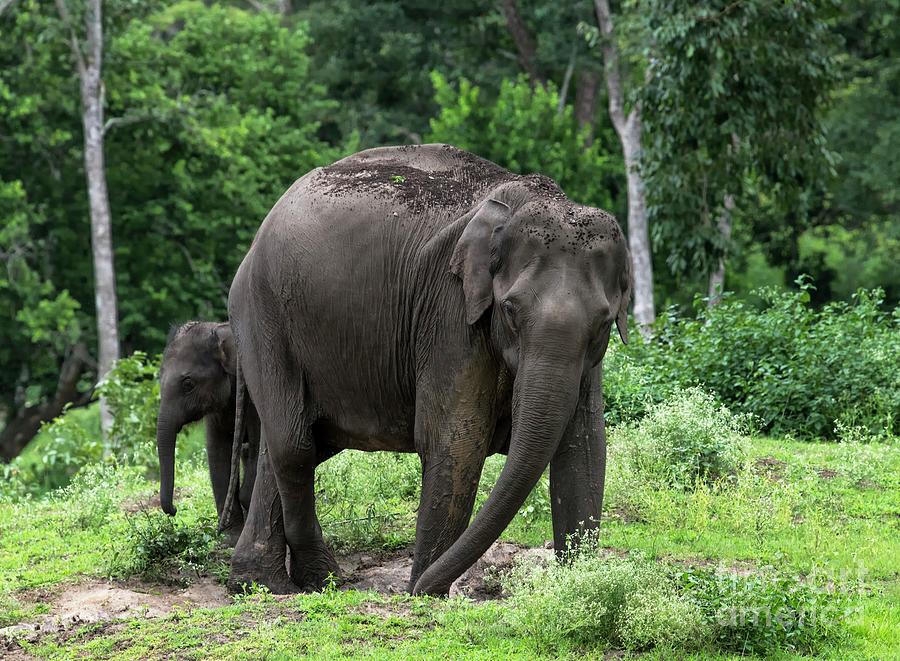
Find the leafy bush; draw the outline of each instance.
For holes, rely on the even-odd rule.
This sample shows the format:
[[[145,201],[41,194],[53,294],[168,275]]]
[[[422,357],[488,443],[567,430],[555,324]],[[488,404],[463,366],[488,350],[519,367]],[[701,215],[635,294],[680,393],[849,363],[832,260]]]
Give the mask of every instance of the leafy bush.
[[[141,510],[125,518],[129,530],[128,543],[124,548],[115,549],[109,560],[107,569],[110,575],[120,578],[139,576],[147,579],[164,580],[171,577],[173,571],[198,573],[212,569],[215,548],[218,538],[216,518],[204,517],[187,524],[184,519],[175,519],[158,511]]]
[[[701,647],[708,633],[700,608],[690,597],[680,592],[663,567],[642,556],[625,558],[605,557],[584,548],[565,564],[553,562],[547,564],[519,563],[502,580],[504,588],[511,595],[508,601],[510,622],[512,626],[535,640],[541,649],[553,651],[614,647],[637,650],[666,646],[688,649]]]
[[[745,654],[767,655],[779,651],[787,651],[803,654],[814,654],[826,643],[833,641],[840,636],[847,613],[847,603],[842,595],[770,568],[748,576],[702,568],[692,568],[679,573],[678,579],[685,592],[693,596],[701,608],[711,631],[713,644],[720,649]]]
[[[723,406],[718,406],[713,396],[699,388],[691,388],[677,393],[664,403],[655,405],[641,421],[620,426],[611,434],[610,445],[622,460],[621,469],[642,479],[687,488],[699,481],[711,482],[736,474],[745,461],[746,443],[744,435],[750,428],[748,417],[734,414]]]
[[[135,466],[154,472],[158,467],[155,443],[155,428],[159,405],[158,359],[152,359],[142,352],[136,352],[131,356],[118,360],[107,377],[98,387],[98,393],[106,397],[113,416],[113,424],[108,442],[105,446],[101,440],[97,405],[79,409],[68,409],[59,417],[43,426],[40,432],[21,455],[8,464],[0,465],[0,499],[13,500],[29,495],[37,496],[64,486],[85,466],[99,463]],[[189,428],[184,434],[188,441],[177,444],[178,460],[182,461],[202,450],[204,443],[201,435]]]
[[[158,378],[159,358],[151,359],[143,352],[138,351],[128,357],[119,359],[98,388],[98,394],[105,397],[113,418],[109,441],[109,452],[119,460],[129,464],[148,466],[156,465],[155,431],[160,399]]]
[[[628,347],[612,352],[606,362],[607,419],[616,422],[634,420],[670,394],[674,387],[702,386],[735,411],[755,415],[766,432],[803,438],[833,438],[837,421],[869,429],[872,434],[889,435],[900,433],[900,370],[900,307],[889,314],[881,311],[882,291],[859,291],[850,303],[834,302],[818,310],[811,308],[808,279],[800,278],[800,291],[786,292],[770,289],[757,292],[765,302],[761,311],[740,300],[727,299],[711,309],[699,298],[695,318],[680,318],[673,312],[661,320],[654,339],[646,342],[637,337]]]
[[[67,409],[61,416],[43,426],[38,436],[33,440],[22,454],[9,463],[0,465],[0,500],[16,500],[29,495],[39,495],[67,485],[75,474],[84,466],[101,460],[103,453],[99,432],[99,420],[95,410]]]

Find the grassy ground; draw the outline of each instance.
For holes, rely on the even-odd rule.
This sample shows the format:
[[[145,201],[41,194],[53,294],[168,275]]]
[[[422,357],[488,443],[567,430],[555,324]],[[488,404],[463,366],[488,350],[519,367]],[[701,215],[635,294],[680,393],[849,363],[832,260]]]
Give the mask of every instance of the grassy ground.
[[[847,591],[849,614],[844,635],[827,645],[822,656],[835,659],[900,659],[900,446],[802,443],[781,439],[754,439],[746,471],[733,486],[703,486],[688,490],[651,488],[618,469],[617,438],[613,433],[601,545],[620,555],[639,549],[672,566],[722,566],[739,573],[751,573],[767,565],[804,576],[815,575]],[[504,602],[475,603],[331,590],[321,594],[282,598],[252,591],[225,607],[176,611],[161,619],[136,618],[91,624],[8,643],[9,649],[45,658],[293,658],[297,657],[500,658],[596,658],[596,652],[574,648],[547,649],[514,627]],[[86,577],[142,575],[153,581],[173,576],[188,580],[193,571],[222,575],[228,554],[218,549],[210,532],[214,514],[202,455],[180,465],[177,478],[179,514],[174,525],[145,511],[156,485],[137,469],[95,468],[80,475],[70,487],[47,498],[0,503],[0,627],[32,619],[49,609],[37,596]],[[393,549],[412,541],[419,475],[416,457],[347,452],[323,465],[318,484],[320,517],[328,539],[338,549]],[[502,538],[534,546],[551,538],[549,498],[543,481]],[[478,502],[483,502],[503,463],[499,458],[488,460]],[[656,650],[641,658],[673,658],[673,650]],[[153,562],[166,553],[175,559],[161,569]],[[708,653],[678,658],[716,659],[732,657]],[[171,548],[159,548],[159,539],[169,540]]]

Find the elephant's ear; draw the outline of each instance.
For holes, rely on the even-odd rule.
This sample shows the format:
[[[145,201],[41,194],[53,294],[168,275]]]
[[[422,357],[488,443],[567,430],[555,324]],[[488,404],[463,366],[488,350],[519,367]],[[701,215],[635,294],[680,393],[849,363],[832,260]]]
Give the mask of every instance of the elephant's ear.
[[[215,337],[217,357],[224,370],[231,375],[235,375],[237,362],[235,346],[232,332],[229,324],[224,323],[216,326],[213,332]]]
[[[492,276],[490,272],[491,237],[495,229],[503,225],[509,217],[510,209],[506,204],[493,199],[487,199],[468,223],[456,245],[450,263],[450,270],[462,280],[466,309],[466,320],[469,325],[475,324],[492,302]]]
[[[633,285],[633,267],[630,252],[626,250],[624,270],[620,278],[620,282],[621,294],[616,319],[616,326],[623,344],[628,344],[627,313],[631,298]]]

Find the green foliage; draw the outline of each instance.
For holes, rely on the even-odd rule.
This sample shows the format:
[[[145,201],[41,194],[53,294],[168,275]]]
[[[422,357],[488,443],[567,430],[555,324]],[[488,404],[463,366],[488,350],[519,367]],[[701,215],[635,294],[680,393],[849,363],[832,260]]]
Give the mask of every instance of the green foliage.
[[[84,466],[101,462],[104,450],[99,436],[99,420],[95,411],[69,409],[56,419],[44,425],[41,431],[25,452],[7,464],[0,465],[0,500],[18,500],[31,495],[39,495],[67,485],[75,474]]]
[[[158,377],[159,359],[150,359],[142,352],[136,352],[130,356],[119,360],[98,387],[98,394],[106,399],[114,420],[109,435],[109,451],[118,461],[141,466],[153,466],[156,462],[155,431],[160,398]]]
[[[598,555],[595,550],[584,549],[564,564],[552,562],[547,564],[519,563],[503,580],[504,589],[510,593],[508,614],[511,625],[522,634],[533,638],[539,650],[563,652],[573,649],[588,650],[595,648],[618,647],[634,651],[663,646],[686,650],[695,649],[703,645],[707,632],[700,609],[690,597],[680,594],[663,567],[642,556],[619,558]]]
[[[750,431],[750,423],[746,416],[734,415],[725,406],[718,406],[713,396],[698,388],[691,388],[677,393],[663,403],[653,406],[640,422],[617,427],[611,436],[610,444],[621,459],[620,469],[642,480],[684,488],[691,488],[699,481],[712,482],[735,477],[744,464],[748,443],[744,435]]]
[[[430,74],[435,69],[452,78],[464,74],[495,89],[502,79],[516,75],[516,62],[492,56],[508,38],[502,18],[493,4],[485,1],[454,1],[426,6],[417,0],[374,0],[361,4],[352,0],[315,0],[311,2],[295,3],[295,20],[305,24],[315,46],[310,52],[314,76],[328,89],[329,95],[340,103],[323,121],[321,134],[334,146],[356,141],[361,148],[422,141],[435,110]]]
[[[178,520],[159,511],[142,510],[124,518],[128,529],[127,545],[115,549],[110,556],[106,570],[112,576],[122,578],[135,576],[148,580],[171,580],[173,573],[188,572],[198,574],[212,570],[215,559],[214,549],[219,538],[217,531],[217,520],[214,516],[186,522],[183,517]]]
[[[419,459],[415,454],[345,451],[318,467],[316,474],[317,513],[328,542],[337,549],[348,551],[370,548],[392,549],[406,546],[413,538],[411,526],[418,500],[421,471]]]
[[[777,571],[770,567],[747,576],[705,568],[691,568],[679,573],[678,579],[684,591],[693,596],[707,620],[715,647],[722,650],[763,656],[783,651],[815,655],[827,644],[839,639],[845,633],[844,624],[850,614],[845,596],[838,592],[834,586],[827,588],[795,576]]]
[[[49,242],[41,237],[46,220],[28,200],[21,180],[5,181],[0,170],[0,292],[0,375],[0,411],[35,405],[52,393],[56,383],[59,361],[80,336],[79,304],[66,289],[57,289],[51,277],[52,270],[44,259]]]
[[[646,33],[646,81],[641,90],[644,143],[642,162],[650,205],[649,210],[656,246],[665,247],[666,260],[673,273],[710,272],[729,247],[717,225],[726,194],[733,197],[739,210],[746,207],[758,189],[782,204],[781,219],[788,208],[796,214],[809,194],[828,175],[830,160],[818,112],[835,80],[833,37],[827,22],[829,3],[806,1],[774,3],[765,0],[697,2],[661,0],[636,4],[634,14]]]
[[[224,318],[229,282],[262,219],[276,199],[299,175],[340,155],[317,136],[321,121],[335,109],[322,86],[313,81],[306,24],[285,27],[275,14],[193,2],[133,2],[122,0],[105,3],[104,82],[108,128],[105,138],[106,167],[112,214],[121,340],[152,355],[162,350],[169,324],[189,317]],[[0,257],[5,267],[0,282],[0,388],[0,406],[5,414],[45,400],[55,389],[61,356],[78,339],[94,347],[94,298],[78,84],[65,30],[52,4],[23,0],[0,15],[0,125],[5,157],[0,162]],[[76,23],[82,6],[73,3]]]
[[[648,342],[634,341],[628,348],[612,353],[607,363],[607,392],[611,418],[618,421],[639,417],[651,402],[664,400],[674,386],[703,386],[734,411],[755,415],[765,431],[807,438],[833,438],[838,420],[867,428],[874,434],[888,435],[900,433],[900,374],[895,367],[900,359],[900,308],[889,314],[882,311],[883,292],[858,292],[851,303],[834,302],[816,311],[810,304],[810,283],[800,279],[801,291],[790,292],[767,290],[758,293],[765,302],[762,311],[733,298],[711,308],[698,301],[696,318],[680,318],[672,312],[660,322],[656,337]],[[642,401],[637,393],[645,387],[648,399]]]
[[[158,358],[152,359],[142,352],[136,352],[131,356],[117,361],[105,380],[98,386],[98,393],[106,397],[114,418],[107,446],[102,443],[96,405],[81,409],[68,409],[51,422],[45,424],[36,438],[22,454],[9,463],[0,465],[0,499],[19,499],[29,495],[38,496],[64,486],[83,468],[96,464],[113,464],[134,466],[150,474],[156,474],[158,463],[155,442],[156,419],[159,408]],[[200,429],[195,426],[184,430],[177,448],[179,464],[202,452],[204,441]]]
[[[532,88],[525,77],[503,81],[495,99],[465,78],[458,80],[458,90],[441,74],[435,72],[432,76],[439,113],[432,121],[427,141],[449,143],[477,154],[515,172],[523,174],[539,172],[553,178],[574,201],[616,211],[618,201],[614,199],[622,160],[605,147],[601,139],[586,147],[583,135],[578,129],[570,106],[558,111],[559,95],[553,86]]]

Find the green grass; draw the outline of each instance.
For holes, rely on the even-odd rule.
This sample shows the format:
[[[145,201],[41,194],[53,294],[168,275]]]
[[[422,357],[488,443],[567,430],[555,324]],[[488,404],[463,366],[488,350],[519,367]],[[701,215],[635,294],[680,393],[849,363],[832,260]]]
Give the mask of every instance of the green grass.
[[[616,434],[612,434],[601,545],[621,551],[640,550],[667,563],[735,566],[748,571],[767,565],[802,575],[829,576],[852,587],[846,637],[823,650],[824,659],[884,659],[900,657],[900,574],[900,446],[795,442],[783,439],[753,439],[748,466],[733,485],[712,484],[689,489],[657,488],[626,476],[618,463]],[[282,599],[256,593],[224,608],[176,612],[159,620],[134,619],[88,626],[21,644],[27,652],[45,658],[162,658],[289,658],[316,657],[541,658],[537,644],[510,625],[503,603],[478,604],[340,591]],[[47,497],[0,503],[0,627],[32,618],[46,608],[29,598],[29,591],[108,574],[116,559],[135,545],[134,513],[125,512],[156,492],[155,477],[135,469],[111,468],[78,479],[66,490]],[[413,540],[419,478],[417,457],[345,452],[322,466],[317,486],[323,528],[331,544],[344,549],[396,548]],[[178,525],[197,526],[214,513],[202,452],[191,461],[178,465]],[[502,538],[535,546],[552,538],[546,477]],[[482,503],[502,467],[502,457],[489,458],[477,500]],[[658,650],[640,658],[671,659],[672,651]],[[709,653],[678,658],[725,659],[737,657]]]

